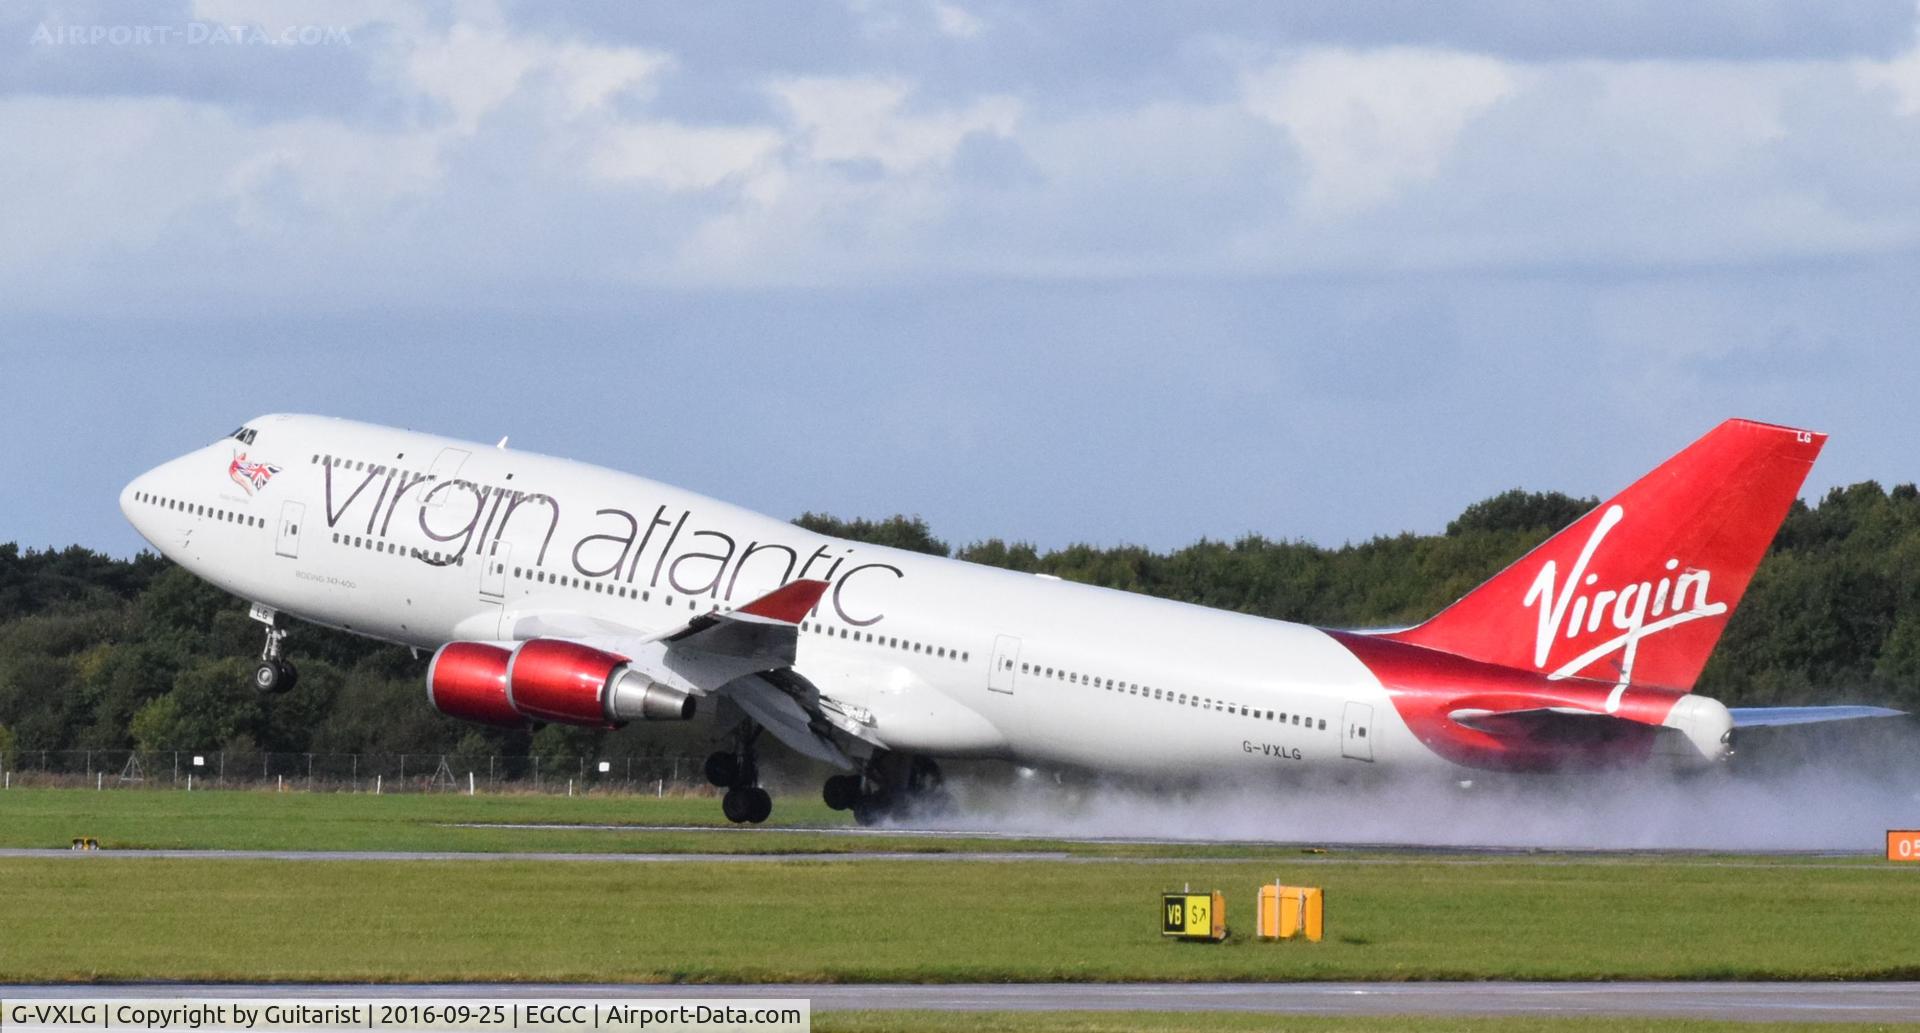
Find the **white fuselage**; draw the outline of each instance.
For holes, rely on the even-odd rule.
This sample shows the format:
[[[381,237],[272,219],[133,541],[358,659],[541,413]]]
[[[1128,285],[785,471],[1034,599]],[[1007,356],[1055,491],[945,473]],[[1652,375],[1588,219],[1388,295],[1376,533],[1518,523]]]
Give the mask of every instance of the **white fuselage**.
[[[791,580],[816,577],[833,585],[801,630],[795,669],[836,702],[865,712],[873,736],[890,749],[941,757],[983,757],[1147,775],[1449,765],[1420,743],[1398,716],[1379,680],[1339,641],[1310,627],[821,536],[776,519],[625,473],[555,458],[336,419],[274,414],[249,423],[243,432],[149,471],[126,488],[120,503],[129,520],[163,554],[234,595],[322,624],[426,649],[454,640],[510,640],[558,614],[643,632],[677,627],[696,613],[746,602]]]

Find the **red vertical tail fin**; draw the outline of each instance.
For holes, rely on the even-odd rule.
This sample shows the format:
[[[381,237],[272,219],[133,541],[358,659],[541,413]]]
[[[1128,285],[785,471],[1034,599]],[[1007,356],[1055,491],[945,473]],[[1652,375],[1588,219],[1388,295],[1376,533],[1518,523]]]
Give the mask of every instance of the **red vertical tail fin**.
[[[1580,677],[1687,691],[1696,680],[1825,441],[1825,434],[1735,419],[1721,425],[1425,623],[1386,637],[1475,659],[1559,677]]]

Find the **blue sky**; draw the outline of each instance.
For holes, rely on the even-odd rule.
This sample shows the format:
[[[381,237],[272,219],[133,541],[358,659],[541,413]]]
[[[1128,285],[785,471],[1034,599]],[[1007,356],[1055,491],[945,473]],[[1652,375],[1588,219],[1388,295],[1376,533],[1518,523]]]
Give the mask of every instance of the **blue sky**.
[[[1915,3],[1175,3],[467,4],[207,3],[8,5],[0,14],[0,434],[0,540],[135,550],[113,500],[126,479],[263,411],[317,411],[492,441],[624,467],[779,515],[920,513],[946,538],[1172,545],[1251,532],[1330,543],[1441,526],[1465,504],[1512,486],[1605,495],[1731,414],[1810,426],[1834,434],[1809,486],[1920,478],[1913,406],[1920,379],[1920,62]]]

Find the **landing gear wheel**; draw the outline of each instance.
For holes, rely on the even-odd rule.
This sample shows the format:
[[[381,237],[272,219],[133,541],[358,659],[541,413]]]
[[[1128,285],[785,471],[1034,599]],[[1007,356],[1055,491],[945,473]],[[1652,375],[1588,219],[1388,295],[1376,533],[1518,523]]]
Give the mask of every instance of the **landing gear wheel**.
[[[283,694],[294,688],[298,680],[298,671],[291,664],[281,660],[262,660],[256,667],[253,674],[253,686],[263,694]]]
[[[861,790],[861,778],[857,775],[838,775],[828,778],[824,783],[822,793],[823,800],[829,808],[837,811],[853,809],[859,801]]]
[[[734,753],[723,751],[712,753],[706,760],[703,768],[706,780],[713,786],[724,788],[732,787],[740,783],[738,761]]]
[[[722,799],[722,808],[724,816],[732,823],[739,824],[748,822],[749,808],[748,790],[744,788],[735,788],[727,790]]]
[[[749,808],[747,814],[747,821],[756,825],[763,822],[770,816],[773,807],[770,794],[764,788],[752,787],[746,791],[749,797]]]
[[[908,780],[908,810],[917,817],[936,818],[949,814],[955,809],[951,793],[945,788],[943,775],[934,759],[923,756],[916,756],[911,764]]]
[[[857,825],[864,827],[872,827],[891,817],[892,801],[886,796],[863,795],[850,807]]]
[[[722,798],[722,810],[727,819],[736,824],[764,822],[771,815],[772,803],[770,794],[762,788],[750,786],[730,788]]]
[[[881,751],[870,756],[861,776],[837,776],[823,787],[823,796],[830,806],[835,806],[840,794],[846,791],[845,784],[836,784],[839,777],[850,778],[854,796],[847,802],[858,825],[871,826],[886,821],[906,821],[943,815],[953,811],[952,799],[937,763],[929,757]]]

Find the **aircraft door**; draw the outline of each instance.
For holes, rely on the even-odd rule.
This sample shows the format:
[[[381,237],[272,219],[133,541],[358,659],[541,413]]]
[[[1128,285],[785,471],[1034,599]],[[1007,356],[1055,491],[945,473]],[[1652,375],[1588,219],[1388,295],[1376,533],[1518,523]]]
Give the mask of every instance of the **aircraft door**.
[[[1342,723],[1342,756],[1349,758],[1371,762],[1374,758],[1371,743],[1371,723],[1372,707],[1366,704],[1350,702],[1345,705]]]
[[[505,597],[511,548],[510,543],[496,539],[489,544],[481,568],[480,593],[482,598],[491,601],[502,601]]]
[[[428,471],[429,483],[421,503],[426,508],[438,508],[443,505],[448,492],[433,490],[441,485],[454,480],[471,454],[465,450],[454,448],[444,448],[435,459]]]
[[[283,504],[276,533],[275,551],[278,556],[297,559],[301,527],[304,521],[304,503],[288,501]]]
[[[1020,638],[1009,635],[998,635],[996,639],[989,676],[988,688],[993,691],[1009,694],[1014,692],[1020,646]]]

